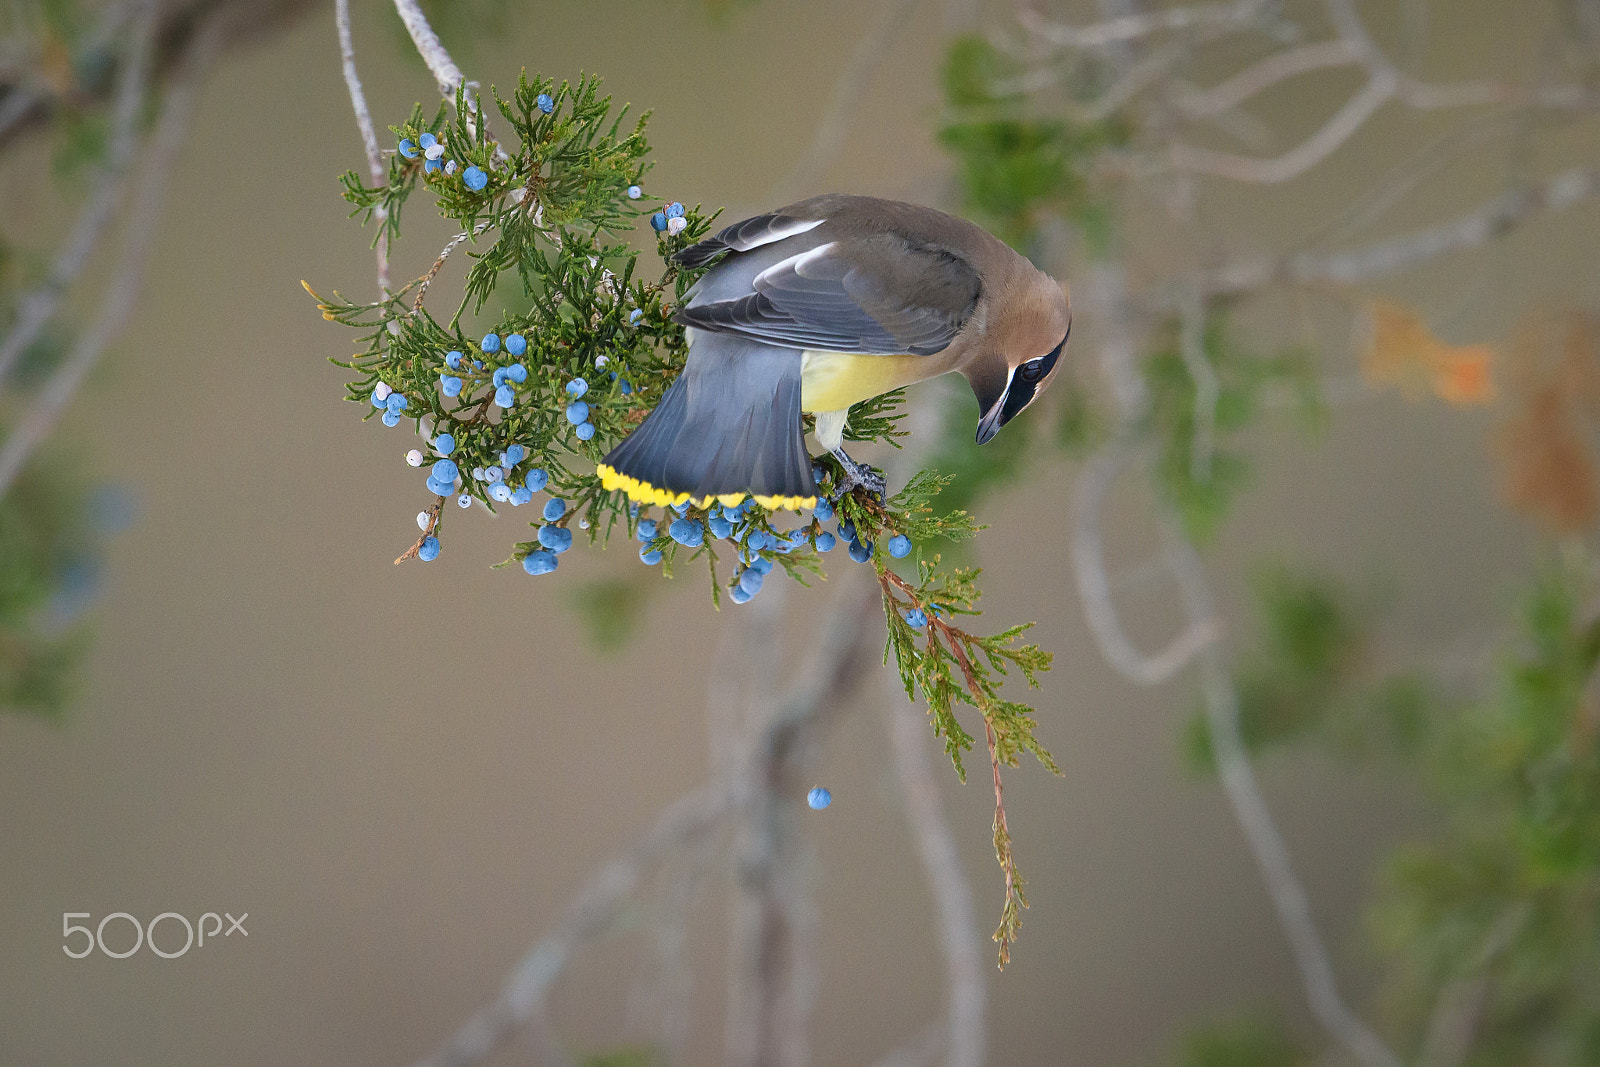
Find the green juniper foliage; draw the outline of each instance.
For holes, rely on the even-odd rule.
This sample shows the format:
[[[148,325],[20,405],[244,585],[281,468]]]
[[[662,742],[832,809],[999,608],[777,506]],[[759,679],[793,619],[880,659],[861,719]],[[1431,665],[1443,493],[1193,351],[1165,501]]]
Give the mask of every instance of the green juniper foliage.
[[[504,139],[477,100],[462,95],[427,119],[419,108],[398,128],[386,183],[370,188],[352,171],[341,179],[354,213],[396,242],[408,198],[424,188],[461,231],[427,273],[371,304],[317,295],[324,317],[358,330],[358,351],[336,364],[351,372],[346,396],[373,421],[410,423],[432,450],[426,459],[426,529],[400,560],[436,558],[450,516],[477,507],[498,511],[532,505],[535,531],[501,566],[520,561],[530,575],[553,572],[578,531],[592,544],[637,540],[640,559],[671,575],[704,559],[714,602],[749,600],[775,568],[802,584],[823,572],[818,555],[837,540],[822,524],[834,517],[854,559],[871,561],[883,590],[888,646],[909,695],[921,694],[959,772],[973,737],[959,724],[955,704],[974,706],[983,718],[996,789],[995,847],[1007,884],[999,941],[1003,965],[1026,906],[1000,800],[999,769],[1029,752],[1054,771],[1054,763],[1036,739],[1031,708],[1000,696],[1001,677],[1013,666],[1033,686],[1050,655],[1020,641],[1025,625],[986,638],[957,627],[954,620],[977,615],[977,572],[941,567],[935,544],[971,538],[979,529],[965,509],[929,505],[951,479],[924,470],[887,503],[859,490],[840,495],[843,472],[831,454],[818,457],[820,506],[798,520],[748,499],[736,506],[640,508],[602,487],[595,465],[648,414],[685,364],[686,332],[671,318],[699,273],[677,267],[667,258],[708,233],[714,214],[642,197],[648,150],[642,118],[628,128],[593,76],[562,84],[523,75],[510,98],[493,97]],[[895,442],[904,397],[897,391],[855,406],[845,432],[850,441]],[[430,307],[430,285],[451,253],[471,257],[460,299],[443,314]],[[609,609],[637,611],[637,586],[608,579],[600,588],[607,604],[589,613],[600,638],[619,641],[622,632],[597,619]],[[652,276],[626,241],[646,215],[656,233],[661,267]],[[893,567],[907,557],[908,577]]]

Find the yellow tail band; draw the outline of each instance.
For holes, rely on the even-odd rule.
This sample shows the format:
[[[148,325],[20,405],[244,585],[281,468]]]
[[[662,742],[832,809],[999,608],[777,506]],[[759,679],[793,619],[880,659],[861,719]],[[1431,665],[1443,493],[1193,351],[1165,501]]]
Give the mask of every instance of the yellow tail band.
[[[621,473],[606,464],[599,464],[596,470],[606,491],[623,491],[631,501],[656,506],[681,505],[688,501],[698,508],[708,508],[714,501],[726,507],[736,507],[748,495],[744,492],[712,495],[696,499],[686,492],[675,493]],[[770,511],[785,509],[798,511],[815,507],[816,496],[770,496],[751,494],[760,506]]]

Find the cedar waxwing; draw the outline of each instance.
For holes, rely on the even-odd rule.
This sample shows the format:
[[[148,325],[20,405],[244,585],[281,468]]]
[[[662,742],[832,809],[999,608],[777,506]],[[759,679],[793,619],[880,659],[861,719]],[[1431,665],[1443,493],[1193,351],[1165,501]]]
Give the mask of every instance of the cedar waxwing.
[[[748,492],[765,507],[814,507],[816,489],[800,413],[816,413],[816,438],[860,482],[865,476],[840,448],[850,405],[900,387],[952,371],[963,373],[979,401],[978,444],[984,444],[1040,394],[1057,370],[1072,318],[1065,290],[1010,247],[972,223],[918,205],[836,193],[817,197],[736,224],[676,254],[675,262],[696,268],[722,257],[694,286],[674,319],[688,327],[689,350],[685,368],[644,422],[608,454],[598,469],[604,486],[645,504],[739,502]]]

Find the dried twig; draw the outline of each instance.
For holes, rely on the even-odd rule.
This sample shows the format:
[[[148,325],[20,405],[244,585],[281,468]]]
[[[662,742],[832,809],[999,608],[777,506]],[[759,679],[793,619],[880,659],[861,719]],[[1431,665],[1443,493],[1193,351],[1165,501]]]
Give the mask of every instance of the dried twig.
[[[1600,169],[1583,167],[1567,170],[1541,183],[1507,191],[1451,221],[1382,240],[1346,252],[1330,253],[1304,252],[1286,256],[1262,255],[1241,257],[1206,276],[1205,291],[1212,297],[1244,294],[1274,283],[1302,284],[1320,282],[1353,283],[1407,269],[1443,255],[1475,247],[1503,235],[1539,213],[1559,211],[1600,194]]]
[[[1198,4],[1174,7],[1152,12],[1127,14],[1108,18],[1096,23],[1076,26],[1048,21],[1030,6],[1018,5],[1017,21],[1029,32],[1042,40],[1059,47],[1085,50],[1110,48],[1164,33],[1211,27],[1245,25],[1258,18],[1269,6],[1267,0],[1238,0],[1230,4]]]
[[[375,185],[382,185],[386,179],[382,155],[377,141],[375,129],[356,67],[353,42],[350,23],[349,0],[335,0],[336,21],[341,51],[343,75],[351,101],[367,158],[369,175]],[[388,253],[388,234],[382,227],[388,213],[381,204],[375,209],[374,216],[381,227],[375,248],[379,298],[387,298],[390,288]]]

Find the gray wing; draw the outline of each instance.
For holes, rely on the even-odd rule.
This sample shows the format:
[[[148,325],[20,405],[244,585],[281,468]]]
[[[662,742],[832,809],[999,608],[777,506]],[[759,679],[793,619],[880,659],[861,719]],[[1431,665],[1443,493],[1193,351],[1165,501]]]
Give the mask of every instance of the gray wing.
[[[672,257],[673,261],[685,267],[696,268],[704,266],[724,252],[745,252],[804,233],[822,224],[826,219],[801,219],[779,212],[775,212],[751,218],[727,227],[718,233],[678,252]]]
[[[676,313],[678,322],[705,330],[739,334],[762,342],[791,347],[874,354],[933,354],[947,348],[977,303],[981,288],[977,273],[963,260],[945,249],[914,243],[897,234],[881,233],[816,244],[813,234],[810,247],[776,259],[771,256],[733,256],[715,266],[705,280],[724,292],[729,288],[719,273],[753,272],[738,298],[694,303]]]

